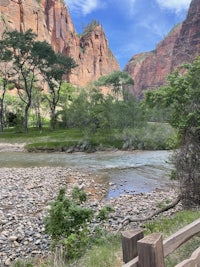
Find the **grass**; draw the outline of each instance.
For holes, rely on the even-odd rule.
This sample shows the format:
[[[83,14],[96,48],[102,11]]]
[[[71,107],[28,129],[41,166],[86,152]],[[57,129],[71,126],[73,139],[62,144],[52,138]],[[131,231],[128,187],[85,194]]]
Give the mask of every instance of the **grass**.
[[[154,232],[158,232],[163,234],[163,238],[165,238],[171,235],[177,231],[181,228],[192,222],[200,217],[200,211],[199,211],[185,210],[187,211],[182,211],[177,213],[173,216],[169,218],[167,217],[163,217],[160,219],[153,222],[146,223],[144,226],[145,226],[145,234],[154,233]],[[193,251],[199,247],[200,241],[200,236],[197,235],[191,239],[184,244],[179,248],[173,252],[173,253],[166,257],[165,261],[166,267],[173,267],[177,264],[190,257]]]
[[[74,261],[67,262],[63,260],[62,254],[62,250],[57,250],[53,256],[46,259],[40,261],[35,259],[31,259],[23,261],[19,259],[17,262],[13,263],[11,267],[95,267],[122,267],[122,258],[121,239],[121,235],[111,236],[110,235],[106,237],[104,236],[102,239],[98,240],[97,244],[93,246],[87,251],[83,257],[78,260]]]
[[[102,239],[96,246],[94,246],[89,250],[87,252],[76,264],[77,267],[85,266],[90,267],[114,267],[121,266],[122,264],[122,255],[121,242],[121,238],[118,234],[117,236],[109,236],[109,238]]]
[[[0,135],[0,142],[19,143],[25,143],[29,144],[34,143],[43,143],[59,141],[76,141],[82,138],[83,134],[79,131],[81,130],[73,129],[66,129],[68,130],[59,129],[55,131],[50,131],[49,129],[45,129],[45,127],[41,132],[37,129],[33,128],[31,128],[27,134],[25,133],[18,133],[16,132],[11,129],[6,130],[2,133]]]
[[[44,260],[41,262],[33,260],[19,261],[11,266],[14,267],[95,267],[122,267],[122,256],[121,239],[120,234],[116,236],[105,236],[97,242],[97,244],[89,249],[82,258],[73,262],[65,262],[62,257],[62,254],[59,250],[54,256]],[[163,216],[154,221],[143,224],[145,235],[156,232],[162,233],[164,239],[177,231],[181,228],[192,222],[200,217],[200,211],[194,210],[188,210],[184,211],[178,212],[169,218]],[[180,262],[189,257],[195,249],[199,247],[200,241],[200,236],[196,236],[188,241],[165,259],[166,267],[173,267]]]
[[[122,131],[114,129],[110,132],[106,132],[101,130],[89,136],[86,132],[75,129],[58,129],[54,132],[44,128],[41,132],[36,129],[30,129],[28,133],[16,133],[12,128],[0,134],[0,142],[19,143],[26,143],[28,151],[65,151],[73,148],[71,152],[76,151],[92,152],[96,150],[104,150],[110,148],[128,150],[136,149],[145,150],[172,149],[174,145],[175,135],[175,131],[167,124],[160,124],[147,124],[147,126],[142,128],[136,128],[132,129],[128,128]]]

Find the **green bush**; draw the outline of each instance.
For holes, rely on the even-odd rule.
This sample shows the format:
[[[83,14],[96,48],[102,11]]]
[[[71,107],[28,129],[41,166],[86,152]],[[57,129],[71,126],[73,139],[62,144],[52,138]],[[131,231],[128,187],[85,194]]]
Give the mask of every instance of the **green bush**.
[[[33,263],[29,261],[26,260],[26,261],[17,260],[12,266],[15,267],[34,267]]]
[[[65,197],[65,190],[61,189],[55,201],[51,205],[51,207],[49,211],[49,215],[45,219],[45,229],[47,233],[51,236],[52,240],[52,248],[62,247],[63,253],[64,258],[69,259],[74,259],[80,257],[86,250],[91,243],[94,242],[94,238],[96,234],[98,235],[99,228],[97,226],[97,234],[95,228],[91,226],[92,222],[100,223],[108,218],[108,214],[112,209],[109,207],[105,207],[96,215],[94,210],[91,208],[84,207],[84,203],[87,199],[86,193],[78,187],[74,187],[71,194],[71,197]]]

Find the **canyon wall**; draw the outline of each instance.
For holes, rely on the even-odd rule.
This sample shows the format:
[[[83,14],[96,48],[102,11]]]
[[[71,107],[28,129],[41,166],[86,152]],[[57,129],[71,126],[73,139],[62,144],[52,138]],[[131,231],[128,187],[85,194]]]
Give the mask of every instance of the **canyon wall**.
[[[45,40],[52,45],[53,49],[57,52],[63,53],[74,58],[78,66],[69,77],[70,81],[75,85],[80,86],[86,86],[88,83],[97,79],[101,76],[108,74],[115,70],[119,70],[119,65],[113,54],[109,48],[107,39],[101,25],[97,25],[86,35],[79,36],[76,32],[67,7],[62,0],[43,0],[39,1],[35,0],[28,0],[24,1],[20,0],[0,0],[0,11],[1,15],[0,24],[0,34],[2,34],[4,30],[17,30],[23,32],[31,28],[33,32],[37,34],[40,41]]]
[[[184,22],[174,27],[166,37],[166,38],[159,43],[154,51],[139,54],[132,57],[125,67],[125,71],[127,71],[133,78],[135,83],[131,91],[140,98],[145,90],[149,88],[153,89],[158,87],[166,83],[166,76],[173,71],[179,66],[184,63],[191,62],[198,55],[200,55],[200,0],[192,0],[187,16]]]

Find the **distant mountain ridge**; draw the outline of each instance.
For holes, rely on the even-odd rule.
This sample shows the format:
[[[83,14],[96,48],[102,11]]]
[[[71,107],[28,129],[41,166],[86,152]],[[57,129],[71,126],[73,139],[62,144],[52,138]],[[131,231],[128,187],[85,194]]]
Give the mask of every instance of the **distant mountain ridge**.
[[[63,53],[74,58],[78,66],[69,77],[70,81],[75,85],[80,86],[84,86],[88,83],[99,78],[100,76],[108,74],[115,70],[119,70],[120,68],[118,63],[112,52],[109,48],[107,39],[104,30],[100,24],[95,25],[88,33],[87,35],[79,36],[77,34],[69,13],[67,7],[62,0],[28,0],[24,1],[20,0],[0,0],[0,11],[1,15],[0,22],[0,34],[6,29],[11,30],[25,31],[31,28],[38,36],[38,39],[42,41],[45,40],[50,43],[55,51]]]
[[[200,0],[192,0],[188,12],[187,16],[183,23],[179,24],[171,30],[167,37],[158,44],[155,50],[150,52],[138,54],[133,56],[127,64],[124,70],[132,76],[134,80],[134,87],[130,90],[139,97],[142,97],[144,91],[149,88],[156,88],[166,83],[166,75],[170,73],[183,63],[192,62],[197,55],[200,55]]]

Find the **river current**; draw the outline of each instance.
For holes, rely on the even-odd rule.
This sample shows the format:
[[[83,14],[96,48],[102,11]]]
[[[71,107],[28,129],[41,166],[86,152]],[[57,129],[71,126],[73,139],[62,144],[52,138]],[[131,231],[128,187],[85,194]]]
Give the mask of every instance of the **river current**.
[[[117,197],[121,194],[126,193],[126,194],[133,193],[145,193],[153,191],[157,188],[161,189],[172,184],[169,178],[170,171],[174,166],[170,163],[170,159],[172,152],[170,151],[105,151],[107,152],[85,153],[75,153],[71,154],[65,153],[38,153],[16,152],[0,152],[0,167],[9,167],[7,168],[17,167],[23,168],[30,167],[47,167],[49,166],[73,168],[80,171],[86,171],[105,174],[107,178],[110,186],[109,190],[108,197]]]

